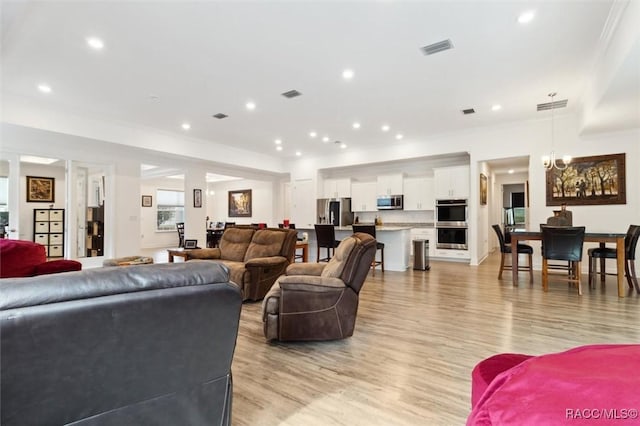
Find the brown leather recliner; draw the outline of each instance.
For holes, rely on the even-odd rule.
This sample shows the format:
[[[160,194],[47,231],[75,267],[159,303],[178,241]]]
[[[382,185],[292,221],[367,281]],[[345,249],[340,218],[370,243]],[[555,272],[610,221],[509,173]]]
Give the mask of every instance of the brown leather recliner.
[[[263,315],[264,333],[267,340],[293,341],[326,340],[346,338],[352,335],[354,330],[359,298],[358,294],[364,283],[376,251],[376,240],[369,234],[357,233],[342,240],[328,264],[312,263],[297,263],[289,265],[284,276],[279,277],[263,300]]]
[[[287,229],[271,228],[256,230],[249,228],[231,227],[225,230],[220,240],[219,247],[190,250],[187,254],[187,260],[213,260],[228,266],[230,273],[230,280],[238,285],[242,290],[243,300],[261,300],[269,290],[277,278],[285,272],[287,266],[293,262],[297,237],[297,231]]]

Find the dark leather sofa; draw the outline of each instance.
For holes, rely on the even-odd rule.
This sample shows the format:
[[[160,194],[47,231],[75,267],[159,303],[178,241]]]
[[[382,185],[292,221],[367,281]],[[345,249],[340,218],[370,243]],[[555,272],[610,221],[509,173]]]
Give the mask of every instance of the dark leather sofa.
[[[231,365],[236,342],[242,301],[240,289],[228,280],[228,271],[225,266],[197,263],[177,263],[105,268],[26,278],[0,280],[0,422],[3,426],[24,425],[229,425],[231,421],[232,386]]]

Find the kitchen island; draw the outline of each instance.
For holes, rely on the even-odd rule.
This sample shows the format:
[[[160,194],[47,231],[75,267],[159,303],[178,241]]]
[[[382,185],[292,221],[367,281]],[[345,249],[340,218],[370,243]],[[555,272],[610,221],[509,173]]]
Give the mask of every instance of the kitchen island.
[[[410,263],[410,255],[409,251],[411,242],[410,227],[398,226],[376,226],[376,239],[385,244],[385,270],[394,271],[406,271]],[[307,228],[300,228],[297,230],[308,233],[309,249],[309,262],[316,262],[317,247],[316,244],[315,230]],[[353,234],[352,226],[335,227],[336,240],[341,240]],[[380,259],[380,253],[376,253],[376,258]]]

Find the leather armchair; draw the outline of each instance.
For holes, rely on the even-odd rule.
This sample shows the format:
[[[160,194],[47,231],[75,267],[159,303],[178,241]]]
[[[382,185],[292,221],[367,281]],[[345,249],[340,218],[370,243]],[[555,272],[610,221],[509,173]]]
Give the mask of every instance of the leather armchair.
[[[103,268],[39,277],[0,280],[0,407],[0,422],[3,426],[42,425],[229,425],[231,421],[232,387],[231,365],[236,342],[242,300],[239,288],[228,280],[228,271],[221,265],[177,263],[133,266],[122,268]]]
[[[263,300],[263,319],[264,333],[267,340],[293,341],[298,340],[326,340],[346,338],[353,335],[359,299],[359,292],[363,285],[376,252],[376,240],[369,234],[357,233],[342,240],[328,264],[312,263],[298,263],[289,265],[284,276],[279,277]]]
[[[249,228],[229,227],[222,236],[218,248],[190,250],[187,254],[187,260],[212,260],[223,264],[229,268],[231,281],[237,283],[241,288],[244,300],[261,300],[279,276],[283,274],[289,264],[293,262],[297,237],[296,230],[272,228],[256,230]]]

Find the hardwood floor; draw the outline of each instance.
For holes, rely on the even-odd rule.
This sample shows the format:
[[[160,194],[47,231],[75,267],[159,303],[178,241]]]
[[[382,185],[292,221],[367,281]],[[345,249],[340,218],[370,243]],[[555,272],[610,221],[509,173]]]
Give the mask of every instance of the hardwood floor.
[[[311,343],[266,343],[262,332],[261,303],[244,303],[234,360],[233,425],[463,425],[470,410],[470,373],[475,364],[484,358],[502,352],[537,354],[561,351],[579,345],[598,343],[637,343],[640,337],[640,297],[632,291],[623,299],[618,298],[615,277],[607,277],[606,287],[589,290],[585,284],[583,296],[578,296],[576,288],[561,282],[550,281],[549,293],[542,292],[540,271],[535,271],[533,287],[528,282],[528,274],[521,273],[518,287],[511,286],[511,273],[505,272],[501,281],[497,280],[500,256],[497,252],[477,268],[457,263],[433,262],[431,271],[387,272],[369,276],[360,294],[359,312],[354,337],[339,341]]]

